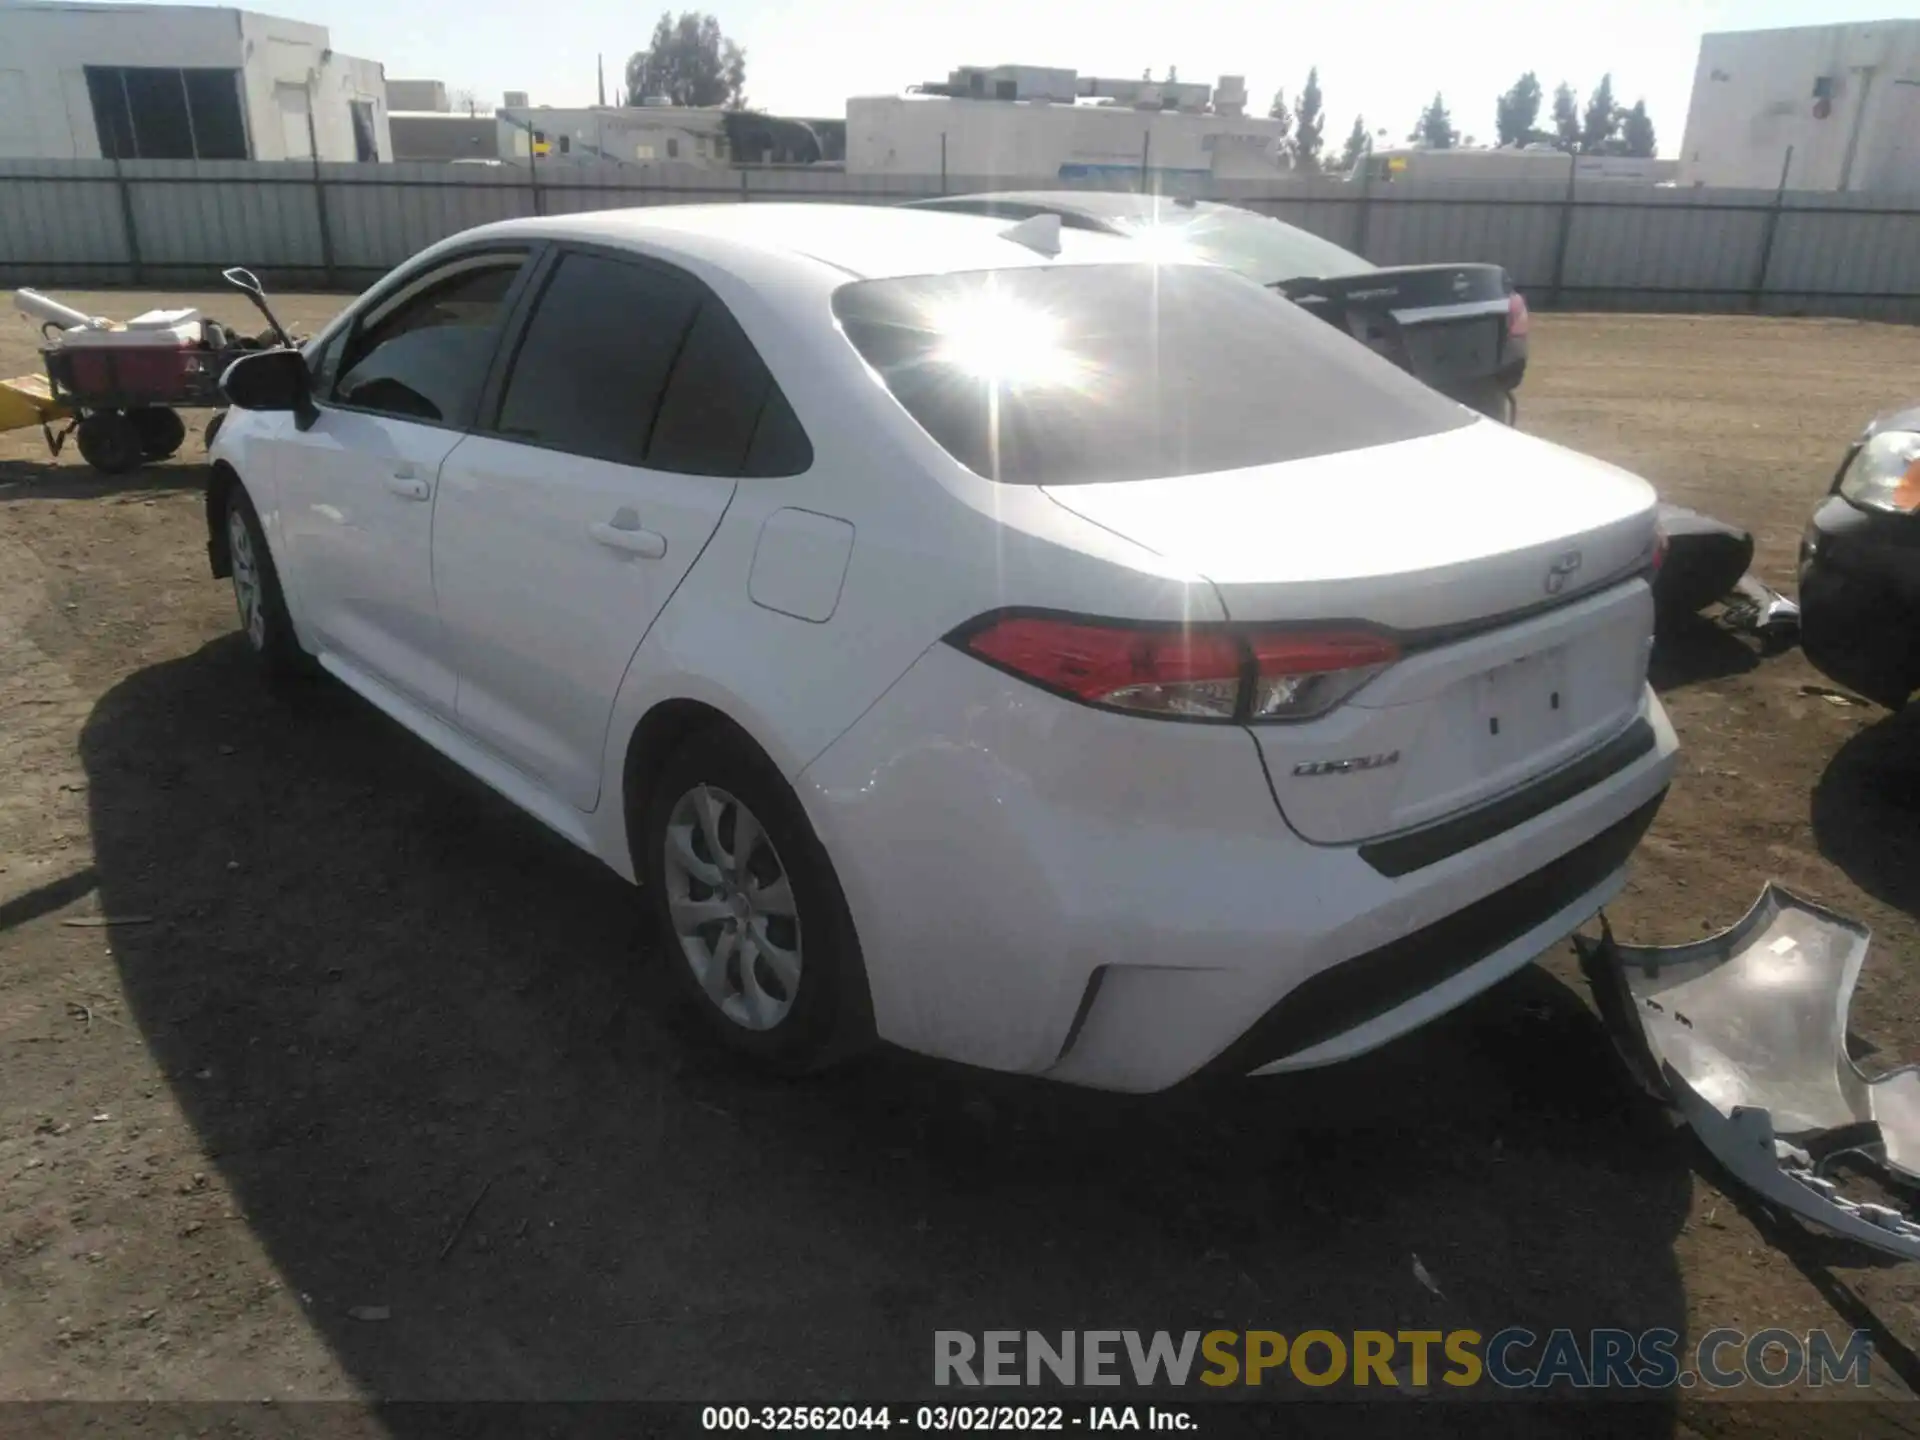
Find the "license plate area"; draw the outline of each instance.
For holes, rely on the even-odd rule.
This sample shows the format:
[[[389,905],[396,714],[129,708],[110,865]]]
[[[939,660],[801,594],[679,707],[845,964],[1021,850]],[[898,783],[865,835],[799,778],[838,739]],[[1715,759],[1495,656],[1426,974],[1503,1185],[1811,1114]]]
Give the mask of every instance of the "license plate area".
[[[1407,326],[1403,333],[1413,371],[1423,378],[1465,378],[1489,374],[1497,368],[1501,321],[1494,319],[1472,319]]]
[[[1476,771],[1482,776],[1492,776],[1541,753],[1558,748],[1571,734],[1577,724],[1575,698],[1568,684],[1567,647],[1557,646],[1521,657],[1477,675],[1469,682],[1475,719]]]

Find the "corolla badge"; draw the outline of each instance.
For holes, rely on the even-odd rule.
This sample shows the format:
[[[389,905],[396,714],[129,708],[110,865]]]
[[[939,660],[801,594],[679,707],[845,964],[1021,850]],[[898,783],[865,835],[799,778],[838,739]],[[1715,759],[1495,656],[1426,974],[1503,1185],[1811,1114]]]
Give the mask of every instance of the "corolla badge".
[[[1582,567],[1582,552],[1576,549],[1567,551],[1555,557],[1551,563],[1544,582],[1545,592],[1551,595],[1560,593],[1573,575]]]
[[[1333,775],[1344,775],[1377,769],[1397,763],[1400,759],[1400,751],[1332,760],[1303,762],[1294,766],[1292,772],[1297,777],[1313,777]]]

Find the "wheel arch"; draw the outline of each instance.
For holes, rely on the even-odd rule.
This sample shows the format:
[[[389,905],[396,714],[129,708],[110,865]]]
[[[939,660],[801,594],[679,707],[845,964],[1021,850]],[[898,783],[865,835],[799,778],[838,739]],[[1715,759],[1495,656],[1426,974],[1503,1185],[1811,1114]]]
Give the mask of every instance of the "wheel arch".
[[[711,729],[727,730],[763,755],[768,752],[744,727],[720,708],[688,696],[659,700],[641,716],[628,738],[621,771],[621,820],[626,854],[635,877],[641,876],[643,859],[638,842],[638,820],[650,798],[653,787],[671,754],[694,734]]]
[[[207,544],[210,567],[214,578],[228,578],[231,574],[231,555],[226,531],[227,513],[233,491],[241,485],[239,474],[225,459],[212,462],[205,497],[205,515],[208,533]]]
[[[865,1046],[875,1034],[871,983],[843,883],[804,799],[770,751],[738,720],[712,704],[683,695],[659,700],[639,720],[628,739],[622,767],[621,824],[633,877],[644,885],[645,865],[639,822],[653,796],[654,787],[674,752],[695,735],[718,731],[727,734],[765,760],[772,779],[785,786],[824,863],[824,877],[852,945],[845,958],[851,967],[840,992],[840,1039],[835,1055],[850,1054]]]

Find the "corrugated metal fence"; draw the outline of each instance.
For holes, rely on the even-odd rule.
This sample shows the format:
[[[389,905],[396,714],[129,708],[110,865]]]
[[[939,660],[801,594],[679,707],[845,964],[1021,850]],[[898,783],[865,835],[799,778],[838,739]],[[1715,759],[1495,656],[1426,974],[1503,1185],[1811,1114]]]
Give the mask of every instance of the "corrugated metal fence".
[[[0,161],[0,285],[206,287],[223,266],[244,263],[279,285],[355,289],[444,235],[494,219],[654,204],[808,199],[880,204],[968,190],[1063,187],[1059,181],[982,177],[870,177],[798,170],[663,170],[640,179],[633,169],[489,167],[427,163],[366,165],[307,162]],[[1743,309],[1920,320],[1920,198],[1738,190],[1663,189],[1618,183],[1403,181],[1373,187],[1320,180],[1216,182],[1200,194],[1279,216],[1386,264],[1479,260],[1502,263],[1541,307],[1697,310]]]

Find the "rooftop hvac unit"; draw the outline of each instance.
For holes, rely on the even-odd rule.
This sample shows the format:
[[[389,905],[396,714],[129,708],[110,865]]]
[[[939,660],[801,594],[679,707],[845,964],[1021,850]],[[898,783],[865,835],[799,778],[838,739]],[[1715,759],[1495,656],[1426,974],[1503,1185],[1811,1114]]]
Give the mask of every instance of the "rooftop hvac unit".
[[[504,91],[502,99],[503,106],[510,108],[529,108],[529,92],[513,90]]]

